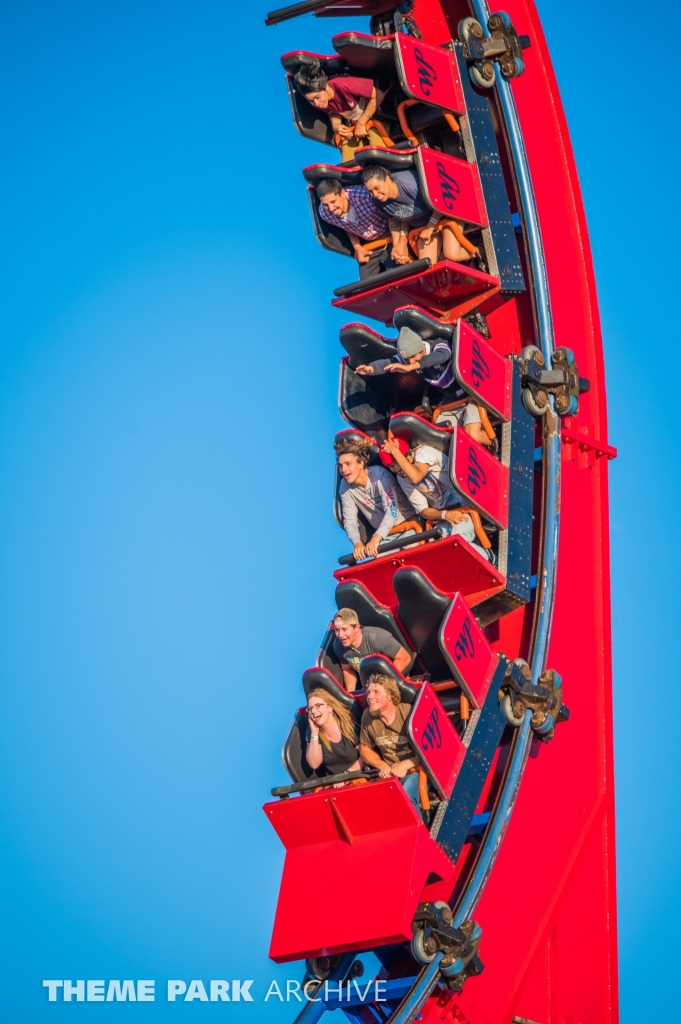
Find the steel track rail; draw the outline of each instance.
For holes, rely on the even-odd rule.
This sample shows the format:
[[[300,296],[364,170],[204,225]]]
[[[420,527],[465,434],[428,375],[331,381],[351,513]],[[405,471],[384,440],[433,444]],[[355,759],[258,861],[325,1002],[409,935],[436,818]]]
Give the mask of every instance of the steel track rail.
[[[537,686],[541,673],[545,670],[553,616],[560,520],[560,425],[551,395],[544,425],[543,450],[543,487],[540,550],[533,630],[529,660],[532,682]],[[530,170],[511,85],[496,68],[496,87],[518,192],[531,273],[538,345],[550,370],[555,344],[547,270]],[[532,741],[532,711],[528,711],[516,733],[504,781],[472,872],[455,909],[452,925],[458,928],[472,916],[494,865],[511,818],[522,780]],[[387,1024],[410,1024],[438,983],[439,971],[434,961],[421,971],[412,988]],[[470,0],[477,18],[486,33],[490,10],[486,0]]]
[[[435,956],[434,960],[423,968],[412,988],[395,1012],[385,1024],[410,1024],[422,1009],[430,994],[437,985],[440,974],[440,963],[443,958],[443,954],[440,950]]]
[[[560,519],[560,426],[552,395],[549,401],[550,407],[545,417],[543,445],[543,490],[540,551],[532,640],[529,660],[532,682],[536,685],[546,666],[554,603]],[[555,344],[547,270],[529,164],[511,85],[496,68],[496,88],[518,192],[532,278],[538,344],[550,370]],[[527,711],[516,734],[503,785],[487,829],[473,870],[456,908],[453,923],[456,928],[470,918],[481,896],[498,854],[514,808],[532,742],[531,711]],[[486,0],[470,0],[484,32],[491,12]]]

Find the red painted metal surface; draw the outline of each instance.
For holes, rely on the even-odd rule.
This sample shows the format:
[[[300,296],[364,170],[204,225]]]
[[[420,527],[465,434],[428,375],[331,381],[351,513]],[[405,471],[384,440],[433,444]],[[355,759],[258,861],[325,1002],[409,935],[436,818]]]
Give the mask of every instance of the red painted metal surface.
[[[400,83],[407,96],[455,113],[463,113],[466,107],[457,64],[452,52],[423,42],[403,34],[398,34],[395,38],[397,67]]]
[[[393,778],[370,784],[269,803],[264,809],[287,851],[269,956],[278,963],[352,949],[362,950],[393,942],[410,941],[412,919],[420,899],[441,899],[451,888],[454,871],[452,863],[432,838],[398,780]],[[304,896],[313,884],[330,887],[334,894],[332,913],[308,912]],[[372,880],[379,872],[381,892],[390,894],[388,899],[379,899],[372,895]],[[431,874],[439,879],[429,881]]]
[[[428,682],[420,688],[407,725],[409,734],[434,785],[442,797],[449,798],[465,756],[466,748],[447,715],[435,692]]]
[[[499,291],[500,284],[498,279],[466,265],[443,260],[424,273],[406,276],[388,285],[377,285],[347,298],[334,299],[333,306],[390,324],[394,313],[400,306],[416,304],[428,311],[447,320],[452,321],[480,304],[480,296],[489,297]]]
[[[466,223],[483,227],[488,225],[488,221],[479,173],[476,165],[425,147],[420,147],[416,155],[416,162],[424,195],[433,209],[442,214]]]
[[[485,972],[469,982],[454,1003],[471,1024],[507,1024],[515,1015],[545,1024],[572,1020],[575,1024],[614,1024],[618,1017],[608,529],[607,457],[594,458],[591,467],[575,459],[562,462],[561,524],[556,597],[548,663],[563,675],[564,699],[573,714],[549,745],[538,745],[527,767],[516,806],[497,861],[475,915],[483,929]],[[524,52],[525,74],[512,82],[535,191],[546,258],[556,342],[574,349],[580,372],[591,381],[591,391],[580,399],[578,431],[607,445],[605,382],[595,283],[580,188],[561,101],[537,12],[531,0],[508,0],[503,4],[518,32],[530,35],[532,47]],[[518,899],[521,866],[541,871],[542,880],[527,899]],[[454,36],[459,19],[470,13],[464,4],[442,3]],[[589,964],[575,970],[575,955],[588,920]]]
[[[470,608],[461,594],[456,594],[441,626],[440,634],[443,647],[454,675],[475,707],[482,707],[493,675],[498,663],[496,656]]]
[[[508,421],[510,417],[512,368],[509,360],[504,358],[476,331],[464,319],[457,322],[454,355],[454,365],[456,377],[463,386],[493,413]]]
[[[461,590],[471,607],[501,591],[505,585],[504,577],[482,556],[465,541],[456,536],[433,543],[403,550],[395,555],[388,555],[347,568],[336,570],[334,575],[339,583],[354,580],[361,584],[383,605],[397,611],[397,599],[392,583],[395,570],[402,567],[413,567],[419,569],[437,590],[451,594]]]
[[[453,481],[464,499],[494,520],[501,527],[506,527],[508,519],[508,486],[509,470],[483,446],[474,440],[463,428],[455,426],[453,433],[453,464],[451,468]]]

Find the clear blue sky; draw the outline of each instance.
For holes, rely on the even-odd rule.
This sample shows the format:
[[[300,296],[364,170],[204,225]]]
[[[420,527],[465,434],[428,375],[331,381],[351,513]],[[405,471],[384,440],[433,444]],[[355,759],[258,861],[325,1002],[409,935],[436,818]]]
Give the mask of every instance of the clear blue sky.
[[[283,780],[279,748],[331,609],[334,559],[347,546],[330,514],[340,316],[328,305],[332,287],[354,278],[351,262],[320,251],[312,236],[300,168],[321,154],[292,130],[278,56],[297,46],[328,53],[330,35],[349,21],[304,19],[266,30],[266,3],[28,0],[4,6],[0,17],[1,177],[0,558],[0,1002],[3,1019],[23,1024],[70,1018],[77,1009],[44,1001],[42,978],[255,978],[258,986],[287,975],[266,959],[282,852],[259,807],[272,785]],[[681,903],[675,656],[679,603],[679,455],[670,421],[679,344],[675,247],[679,236],[678,86],[672,64],[644,52],[647,27],[633,3],[596,0],[585,11],[556,0],[540,4],[571,127],[593,240],[605,337],[610,400],[610,440],[621,451],[611,473],[621,959],[623,1021],[656,1020],[678,1020],[678,916]],[[79,1005],[78,1018],[157,1020],[225,1012],[196,1002],[177,1011],[162,1001],[148,1007]],[[294,1008],[231,1005],[234,1017],[289,1022]],[[604,44],[610,32],[629,41],[625,46]],[[311,891],[300,913],[316,911]]]

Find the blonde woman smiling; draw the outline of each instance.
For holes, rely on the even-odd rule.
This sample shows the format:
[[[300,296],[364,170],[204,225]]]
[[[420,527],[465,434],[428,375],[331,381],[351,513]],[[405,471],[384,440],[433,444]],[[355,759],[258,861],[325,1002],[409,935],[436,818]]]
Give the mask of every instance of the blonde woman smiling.
[[[313,690],[309,695],[307,707],[308,719],[308,734],[306,752],[307,764],[320,775],[334,775],[349,771],[360,771],[365,764],[358,754],[358,740],[357,729],[350,712],[339,700],[321,688]]]

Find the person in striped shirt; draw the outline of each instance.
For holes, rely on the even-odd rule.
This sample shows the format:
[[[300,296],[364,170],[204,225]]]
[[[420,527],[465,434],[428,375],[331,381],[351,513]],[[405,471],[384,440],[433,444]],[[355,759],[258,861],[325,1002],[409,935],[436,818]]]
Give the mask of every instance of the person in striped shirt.
[[[342,186],[339,180],[331,178],[322,180],[317,186],[317,195],[320,201],[318,216],[327,223],[343,229],[348,236],[358,264],[360,279],[370,278],[397,265],[392,260],[388,244],[389,233],[387,216],[376,205],[363,185]],[[385,244],[374,251],[366,252],[361,242],[374,242],[381,238],[385,239]]]

